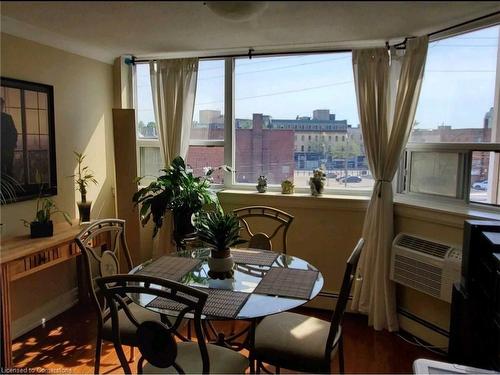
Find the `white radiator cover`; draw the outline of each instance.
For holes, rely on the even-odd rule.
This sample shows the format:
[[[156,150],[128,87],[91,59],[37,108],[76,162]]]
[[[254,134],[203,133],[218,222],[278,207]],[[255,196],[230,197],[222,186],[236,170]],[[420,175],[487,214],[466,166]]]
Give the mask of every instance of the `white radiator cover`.
[[[451,302],[452,284],[460,279],[462,256],[462,251],[457,247],[410,234],[404,233],[400,233],[395,238],[392,246],[390,279],[398,283],[413,288],[447,302]]]

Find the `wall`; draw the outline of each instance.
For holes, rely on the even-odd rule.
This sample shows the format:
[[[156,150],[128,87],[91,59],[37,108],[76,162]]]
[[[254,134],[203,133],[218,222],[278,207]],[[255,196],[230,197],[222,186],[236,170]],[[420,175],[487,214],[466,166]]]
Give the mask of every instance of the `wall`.
[[[226,212],[240,207],[254,205],[266,205],[284,210],[295,216],[288,236],[288,253],[305,259],[319,268],[325,279],[324,292],[335,294],[339,292],[346,261],[355,244],[361,235],[364,216],[368,201],[365,197],[312,197],[307,194],[295,194],[291,196],[285,196],[278,193],[268,192],[262,195],[255,192],[227,190],[219,193],[219,198]],[[395,206],[395,233],[405,232],[440,241],[461,247],[463,232],[463,222],[470,216],[479,216],[463,213],[454,213],[435,208],[427,208],[398,203]],[[444,332],[449,331],[450,304],[412,289],[397,285],[398,308],[424,320]],[[400,328],[435,346],[446,349],[448,344],[447,336],[399,314]],[[336,300],[319,296],[310,305],[315,307],[332,309]],[[500,214],[495,217],[500,220]]]
[[[111,109],[113,105],[113,77],[112,66],[107,64],[2,33],[1,38],[1,76],[53,85],[54,91],[57,168],[58,194],[54,199],[59,208],[66,211],[75,219],[78,215],[76,203],[79,193],[75,192],[73,180],[68,176],[73,175],[76,167],[73,151],[83,152],[87,155],[86,162],[94,172],[100,185],[89,187],[88,198],[93,201],[92,218],[114,217],[115,212],[113,192],[114,180],[114,165]],[[76,285],[75,261],[59,265],[15,282],[12,289],[13,301],[13,318],[18,320],[14,325],[14,332],[20,326],[36,324],[35,320],[43,317],[47,318],[54,313],[53,307],[61,309],[66,302],[75,300],[74,289]],[[1,206],[2,237],[28,233],[28,229],[24,228],[20,219],[30,220],[34,215],[36,201],[32,200]],[[61,217],[54,217],[54,221],[61,221]]]

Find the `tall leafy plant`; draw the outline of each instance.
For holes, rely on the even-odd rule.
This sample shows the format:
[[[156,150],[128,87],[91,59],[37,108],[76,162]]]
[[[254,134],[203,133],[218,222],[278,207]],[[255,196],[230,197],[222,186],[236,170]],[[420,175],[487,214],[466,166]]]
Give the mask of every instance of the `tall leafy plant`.
[[[182,222],[191,221],[191,216],[201,211],[204,206],[208,205],[217,204],[217,198],[214,192],[210,188],[210,178],[212,174],[216,169],[210,168],[207,170],[205,176],[195,177],[192,172],[187,170],[185,162],[182,157],[179,156],[174,159],[169,167],[161,170],[163,174],[147,186],[140,189],[134,195],[132,199],[135,204],[140,206],[140,210],[141,222],[143,226],[147,224],[151,218],[154,224],[153,237],[155,236],[163,224],[164,216],[169,209],[173,212],[174,222],[178,230]],[[217,167],[230,172],[230,168],[226,166]]]
[[[84,160],[86,156],[82,153],[79,153],[75,151],[74,152],[78,165],[78,169],[77,173],[69,177],[75,178],[76,190],[81,193],[81,202],[85,204],[86,200],[87,188],[90,183],[97,185],[98,183],[93,173],[88,167],[83,165]]]

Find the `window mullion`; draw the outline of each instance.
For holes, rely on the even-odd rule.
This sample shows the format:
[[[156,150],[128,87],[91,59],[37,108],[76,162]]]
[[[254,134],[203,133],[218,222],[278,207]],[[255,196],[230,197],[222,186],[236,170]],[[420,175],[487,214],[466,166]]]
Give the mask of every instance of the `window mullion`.
[[[224,164],[231,166],[234,170],[234,151],[233,146],[235,139],[233,134],[234,116],[234,58],[226,58],[224,66],[224,134],[225,141],[224,146]],[[234,184],[234,178],[235,174],[230,172],[224,172],[225,174],[224,179],[226,187]]]

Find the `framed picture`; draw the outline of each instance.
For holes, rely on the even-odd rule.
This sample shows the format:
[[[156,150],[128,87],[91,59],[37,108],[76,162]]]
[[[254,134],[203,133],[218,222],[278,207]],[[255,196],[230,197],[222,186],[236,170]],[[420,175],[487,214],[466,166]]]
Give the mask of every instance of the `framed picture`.
[[[40,195],[45,196],[57,194],[54,111],[53,86],[1,77],[0,94],[1,116],[1,181],[0,196],[2,205],[18,201],[32,199]]]

